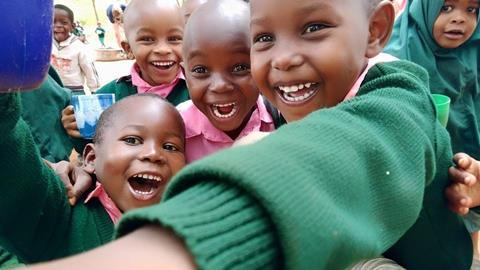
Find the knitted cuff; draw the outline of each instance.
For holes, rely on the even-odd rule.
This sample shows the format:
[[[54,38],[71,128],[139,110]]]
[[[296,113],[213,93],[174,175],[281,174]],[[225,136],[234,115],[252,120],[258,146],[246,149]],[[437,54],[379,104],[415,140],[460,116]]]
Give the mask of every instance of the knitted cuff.
[[[196,261],[197,265],[200,269],[278,269],[280,249],[274,238],[273,230],[270,222],[263,211],[252,199],[245,195],[238,189],[221,184],[207,182],[196,185],[160,204],[150,207],[137,210],[125,215],[119,225],[117,236],[126,234],[146,224],[156,223],[171,229],[182,238]]]

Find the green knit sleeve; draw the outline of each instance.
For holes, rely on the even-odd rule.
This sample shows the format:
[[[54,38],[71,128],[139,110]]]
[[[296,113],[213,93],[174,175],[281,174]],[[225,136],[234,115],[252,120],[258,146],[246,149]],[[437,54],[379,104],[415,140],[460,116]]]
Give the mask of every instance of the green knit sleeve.
[[[425,190],[447,167],[451,154],[448,133],[436,122],[434,107],[427,86],[427,72],[415,65],[401,61],[373,67],[369,72],[357,96],[334,107],[314,112],[304,119],[284,126],[263,140],[253,145],[227,149],[187,166],[171,182],[164,195],[164,202],[157,206],[130,214],[124,221],[122,233],[142,224],[153,222],[170,227],[183,238],[200,266],[211,266],[203,263],[206,256],[211,261],[225,262],[217,269],[228,269],[231,262],[222,259],[224,254],[245,255],[225,242],[247,235],[257,235],[261,243],[276,243],[269,248],[286,269],[344,269],[360,260],[380,255],[397,242],[419,220],[425,224],[437,223],[440,227],[444,221],[428,216],[444,217],[455,222],[449,222],[458,237],[467,236],[463,226],[451,215],[436,215],[429,212],[420,217]],[[462,260],[471,255],[471,246],[465,246],[462,237],[459,242],[442,242],[443,230],[430,232],[437,238],[422,238],[435,252],[408,257],[412,262],[426,255],[437,265],[443,262],[442,257],[450,254],[448,249],[458,249],[464,256],[450,260]],[[235,226],[222,225],[203,230],[198,218],[207,223],[226,220],[237,213],[246,217],[251,215],[262,208],[261,223],[270,224],[272,240],[260,239],[267,234],[258,234],[259,227]],[[253,204],[250,212],[232,208],[230,202],[239,202],[247,199]],[[211,193],[201,188],[208,179],[212,189],[221,187],[226,191]],[[435,202],[442,201],[442,183],[435,186]],[[202,253],[209,239],[214,241],[210,246],[219,253]],[[232,195],[232,200],[217,200],[217,196],[224,192]],[[436,269],[465,269],[462,263],[460,268],[445,266]],[[405,247],[415,251],[415,241]],[[210,204],[214,204],[212,215],[208,215]],[[449,209],[438,207],[443,214]],[[195,199],[209,197],[205,202]],[[425,225],[421,229],[438,227]]]
[[[280,248],[275,241],[273,227],[262,209],[250,198],[236,188],[209,182],[205,182],[189,189],[175,197],[158,205],[127,213],[120,224],[118,230],[119,235],[125,234],[147,223],[159,224],[172,229],[181,237],[185,239],[185,243],[194,256],[200,269],[280,269],[279,252]]]
[[[60,244],[65,242],[65,234],[68,229],[70,211],[64,186],[56,177],[53,172],[43,162],[33,140],[27,125],[20,117],[20,103],[18,94],[0,94],[0,101],[0,149],[0,189],[2,193],[0,197],[0,246],[4,247],[16,255],[23,261],[36,261],[49,252],[59,247]]]

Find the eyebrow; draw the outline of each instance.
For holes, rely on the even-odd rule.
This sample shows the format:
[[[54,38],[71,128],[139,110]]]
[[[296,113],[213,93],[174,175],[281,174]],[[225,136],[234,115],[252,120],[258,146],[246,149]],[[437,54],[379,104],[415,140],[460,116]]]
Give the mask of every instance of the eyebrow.
[[[250,51],[248,47],[249,46],[234,46],[232,49],[231,54],[244,53],[248,54],[248,56]],[[191,59],[196,57],[198,56],[202,56],[204,55],[203,50],[200,50],[196,49],[192,51],[187,53],[187,59]]]

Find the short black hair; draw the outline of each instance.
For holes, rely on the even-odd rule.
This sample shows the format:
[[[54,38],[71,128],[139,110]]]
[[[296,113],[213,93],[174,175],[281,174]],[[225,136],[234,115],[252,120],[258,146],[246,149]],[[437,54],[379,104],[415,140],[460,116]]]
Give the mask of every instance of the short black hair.
[[[126,97],[115,103],[104,111],[101,114],[97,124],[95,134],[93,140],[94,143],[101,143],[103,139],[105,131],[108,127],[110,127],[116,111],[120,108],[123,103],[131,99],[142,97],[148,97],[159,101],[172,108],[176,112],[178,112],[176,108],[170,103],[167,100],[156,94],[148,93],[143,93],[141,94],[137,94]],[[185,130],[184,123],[179,113],[177,116],[183,130]]]
[[[68,7],[64,5],[60,4],[57,4],[53,7],[56,9],[65,10],[63,11],[67,12],[68,16],[72,23],[73,25],[74,21],[74,14],[72,10]]]

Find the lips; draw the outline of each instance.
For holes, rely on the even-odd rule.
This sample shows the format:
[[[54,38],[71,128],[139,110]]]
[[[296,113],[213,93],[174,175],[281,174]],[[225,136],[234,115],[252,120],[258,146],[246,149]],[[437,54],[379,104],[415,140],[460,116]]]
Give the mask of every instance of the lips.
[[[444,34],[448,39],[462,39],[464,35],[464,32],[461,30],[456,29],[454,30],[445,31]]]
[[[161,192],[160,187],[163,180],[162,176],[158,174],[150,173],[140,173],[132,176],[128,179],[129,189],[133,197],[138,200],[142,201],[146,201],[154,198]]]
[[[306,102],[310,100],[319,90],[318,83],[314,82],[307,82],[303,83],[286,85],[288,84],[278,85],[275,89],[281,98],[285,103],[294,105],[297,104],[301,104]]]

